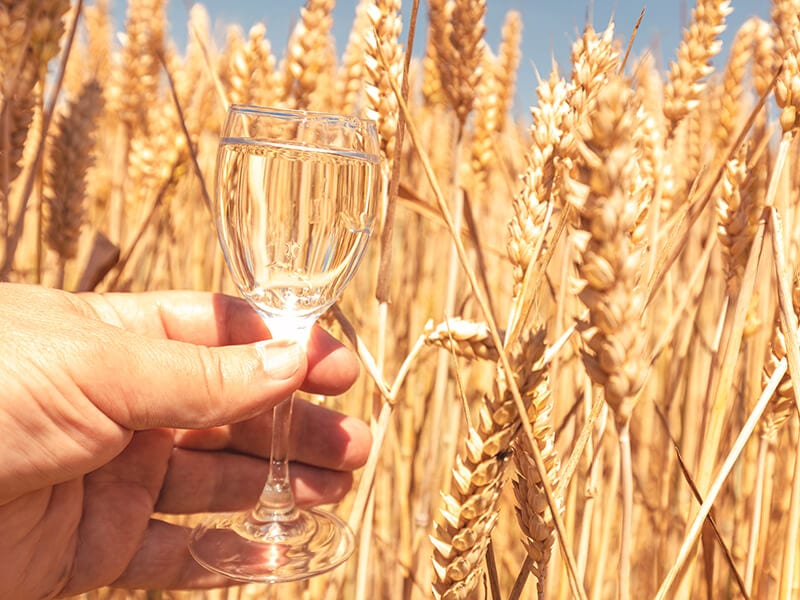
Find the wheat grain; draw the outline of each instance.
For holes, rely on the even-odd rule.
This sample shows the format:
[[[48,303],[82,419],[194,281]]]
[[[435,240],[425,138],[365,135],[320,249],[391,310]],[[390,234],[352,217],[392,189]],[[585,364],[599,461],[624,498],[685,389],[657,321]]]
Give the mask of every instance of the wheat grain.
[[[478,358],[498,362],[498,353],[492,341],[488,326],[484,323],[472,321],[460,318],[451,318],[435,326],[431,320],[427,323],[424,331],[426,344],[453,351],[456,355],[472,359]]]
[[[788,372],[783,375],[771,400],[766,409],[762,420],[759,425],[763,436],[774,442],[781,427],[792,415],[795,405],[795,400],[790,376]],[[762,387],[766,387],[767,383],[775,371],[778,364],[787,356],[786,339],[780,327],[780,318],[775,319],[769,353],[763,369]],[[796,314],[800,315],[800,278],[796,275],[794,279],[793,294],[793,301]]]
[[[796,17],[795,27],[790,38],[784,41],[786,48],[783,58],[783,69],[778,80],[775,85],[775,97],[776,103],[781,110],[780,123],[784,133],[793,131],[800,127],[800,17]]]
[[[31,2],[11,2],[6,0],[0,3],[0,58],[0,79],[3,85],[3,94],[7,95],[16,72],[22,64],[23,55],[30,32],[30,18]]]
[[[500,102],[499,82],[496,77],[495,58],[488,48],[484,54],[483,63],[480,69],[475,101],[471,143],[470,148],[470,162],[471,172],[475,178],[474,186],[476,195],[480,196],[487,186],[492,164],[495,159],[494,142],[495,135],[499,132],[501,107]]]
[[[573,44],[571,52],[572,71],[570,83],[569,102],[572,112],[570,127],[570,135],[577,134],[587,116],[588,108],[611,76],[616,73],[619,67],[619,51],[614,39],[614,28],[612,23],[599,35],[591,26],[587,27],[580,38]],[[573,140],[569,137],[565,137],[563,146],[570,147]]]
[[[517,523],[524,536],[523,543],[533,564],[532,573],[536,577],[539,596],[543,596],[548,567],[555,539],[553,519],[544,492],[542,482],[532,456],[526,446],[520,439],[514,442],[514,461],[517,476],[514,481],[514,494],[517,502],[516,511]],[[553,401],[546,381],[542,381],[530,394],[530,407],[527,415],[531,422],[536,440],[546,468],[548,479],[555,488],[559,482],[560,461],[555,446],[555,436],[552,424]],[[558,496],[556,500],[559,510],[563,509],[563,498]]]
[[[234,36],[230,40],[231,46],[228,56],[229,63],[227,73],[227,78],[229,85],[229,99],[231,103],[250,104],[265,106],[271,106],[275,104],[279,97],[276,93],[275,60],[269,41],[265,38],[266,28],[263,23],[257,23],[250,28],[246,42]]]
[[[447,31],[450,26],[449,15],[452,5],[445,0],[428,0],[428,25],[425,55],[423,59],[423,71],[421,89],[426,105],[431,106],[445,105],[447,101],[439,68],[439,53],[449,37]]]
[[[796,0],[772,0],[770,15],[775,26],[774,35],[775,52],[779,60],[790,50],[794,43],[793,39],[794,35],[800,27],[800,1]]]

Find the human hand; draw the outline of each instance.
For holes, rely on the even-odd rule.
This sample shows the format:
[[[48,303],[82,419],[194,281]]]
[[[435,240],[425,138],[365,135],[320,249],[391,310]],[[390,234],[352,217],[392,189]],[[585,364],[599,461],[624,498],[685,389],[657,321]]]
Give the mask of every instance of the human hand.
[[[26,599],[69,595],[102,586],[165,588],[206,587],[224,584],[225,580],[200,568],[187,553],[188,529],[153,517],[153,513],[176,514],[244,509],[253,506],[264,482],[272,407],[299,387],[312,393],[339,394],[357,378],[358,366],[353,355],[319,328],[314,329],[307,350],[281,341],[265,341],[269,332],[245,302],[228,296],[189,292],[158,292],[143,294],[77,295],[20,284],[0,284],[0,386],[0,435],[3,458],[0,464],[0,598]],[[352,485],[352,471],[365,463],[370,443],[369,429],[360,420],[296,400],[292,430],[292,482],[299,505],[338,501]]]

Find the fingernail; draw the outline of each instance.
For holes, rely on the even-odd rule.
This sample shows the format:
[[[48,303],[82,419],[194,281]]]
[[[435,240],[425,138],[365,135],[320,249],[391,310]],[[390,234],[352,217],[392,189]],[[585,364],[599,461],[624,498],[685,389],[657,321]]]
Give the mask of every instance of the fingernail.
[[[261,356],[264,369],[267,374],[273,379],[280,380],[289,379],[297,372],[300,367],[302,360],[303,351],[300,345],[295,342],[288,340],[269,340],[257,344],[257,350]]]

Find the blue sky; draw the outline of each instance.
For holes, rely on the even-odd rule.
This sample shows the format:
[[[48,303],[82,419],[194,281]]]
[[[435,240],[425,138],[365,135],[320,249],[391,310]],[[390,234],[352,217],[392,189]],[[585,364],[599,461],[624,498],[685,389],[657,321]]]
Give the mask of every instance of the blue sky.
[[[518,76],[518,90],[515,114],[527,113],[527,107],[534,102],[536,81],[532,64],[536,64],[543,73],[548,72],[552,55],[567,73],[570,44],[582,30],[591,4],[592,21],[596,28],[604,28],[613,16],[618,36],[627,39],[643,6],[643,0],[487,0],[486,39],[493,48],[497,49],[502,22],[507,11],[514,8],[521,13],[523,21],[522,59]],[[290,28],[297,19],[304,0],[205,0],[204,4],[209,13],[219,40],[223,39],[225,25],[233,23],[241,25],[245,30],[258,21],[264,21],[274,52],[282,54]],[[634,55],[640,54],[651,48],[664,68],[674,56],[681,36],[682,25],[686,22],[694,5],[694,0],[652,0],[647,4],[643,22],[634,46]],[[737,28],[753,14],[769,19],[769,0],[732,0],[733,13],[728,20],[729,25],[724,38],[727,45]],[[171,38],[181,47],[185,44],[188,1],[168,0],[168,15]],[[334,13],[334,31],[341,53],[347,38],[355,10],[356,0],[338,0]],[[421,19],[418,25],[415,54],[424,44],[426,1],[420,0]],[[123,28],[125,4],[122,0],[112,0],[117,28]],[[403,0],[404,27],[407,23],[412,1]],[[718,60],[724,60],[724,52]]]

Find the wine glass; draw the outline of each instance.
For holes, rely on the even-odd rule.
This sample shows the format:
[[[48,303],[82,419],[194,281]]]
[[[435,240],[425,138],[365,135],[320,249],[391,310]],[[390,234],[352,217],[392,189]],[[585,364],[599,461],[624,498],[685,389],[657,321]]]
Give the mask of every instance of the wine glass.
[[[379,148],[376,128],[372,121],[339,115],[239,105],[229,107],[218,150],[214,208],[217,232],[230,273],[239,291],[266,323],[274,339],[292,339],[305,344],[316,319],[334,303],[356,271],[368,241],[377,203],[379,168]],[[355,538],[347,525],[336,516],[318,509],[303,510],[297,507],[290,487],[288,461],[289,426],[293,401],[291,396],[274,407],[273,430],[267,480],[256,507],[241,513],[214,515],[193,530],[189,545],[192,556],[207,569],[241,581],[281,582],[307,578],[338,566],[352,554]]]

